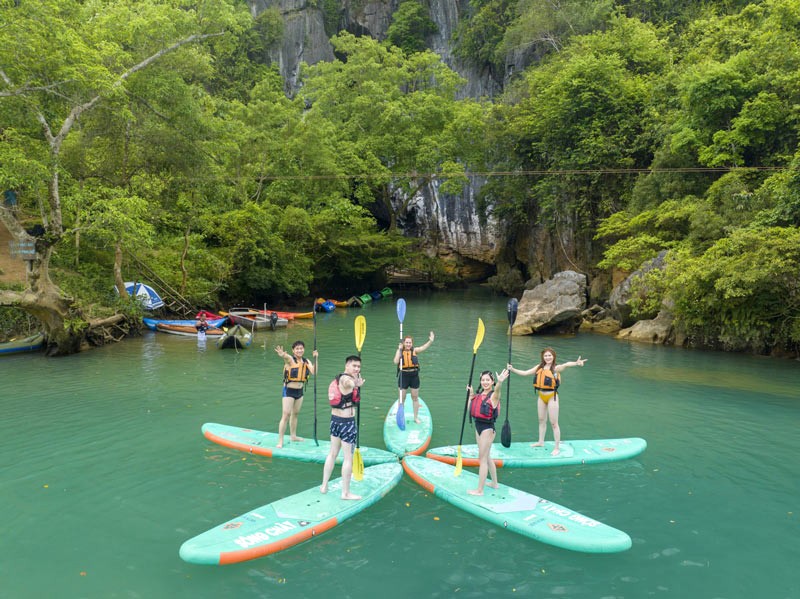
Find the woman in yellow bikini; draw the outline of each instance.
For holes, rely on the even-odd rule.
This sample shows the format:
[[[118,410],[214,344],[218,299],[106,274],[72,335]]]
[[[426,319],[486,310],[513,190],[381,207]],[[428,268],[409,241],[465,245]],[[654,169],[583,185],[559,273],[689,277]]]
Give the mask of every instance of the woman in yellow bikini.
[[[518,370],[509,363],[507,367],[510,372],[524,376],[534,375],[534,387],[536,391],[539,426],[539,439],[531,446],[536,447],[543,446],[546,432],[548,415],[553,430],[554,440],[554,448],[551,455],[556,456],[560,453],[560,444],[561,436],[558,421],[559,409],[558,390],[561,380],[561,373],[564,369],[574,366],[583,366],[587,360],[580,357],[575,361],[557,364],[556,359],[556,353],[553,349],[548,347],[541,351],[541,362],[529,370]]]

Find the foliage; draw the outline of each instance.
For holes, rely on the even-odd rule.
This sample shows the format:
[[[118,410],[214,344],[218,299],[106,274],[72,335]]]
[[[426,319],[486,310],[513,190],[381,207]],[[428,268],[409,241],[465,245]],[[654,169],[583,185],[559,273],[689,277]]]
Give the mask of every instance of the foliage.
[[[386,33],[386,41],[390,44],[399,48],[408,53],[421,52],[426,49],[426,38],[437,31],[437,27],[431,19],[427,8],[417,0],[404,0],[398,7],[392,17],[392,21]]]

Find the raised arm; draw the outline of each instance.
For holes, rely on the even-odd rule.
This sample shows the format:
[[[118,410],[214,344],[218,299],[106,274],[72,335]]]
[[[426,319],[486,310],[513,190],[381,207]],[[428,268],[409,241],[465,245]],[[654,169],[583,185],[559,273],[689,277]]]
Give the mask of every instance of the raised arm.
[[[282,358],[287,365],[291,364],[290,354],[284,350],[283,346],[279,345],[274,348],[274,349],[277,354]]]
[[[524,376],[528,376],[536,373],[539,368],[540,364],[537,364],[533,367],[527,370],[520,370],[514,367],[509,363],[506,368],[508,372]]]
[[[566,362],[562,364],[558,364],[556,367],[556,372],[560,372],[565,369],[570,367],[577,366],[584,366],[584,363],[589,359],[584,359],[579,356],[577,360],[569,362]]]
[[[432,343],[433,343],[435,336],[433,331],[430,331],[428,341],[422,345],[416,348],[415,349],[416,353],[420,353],[424,351],[429,348]]]

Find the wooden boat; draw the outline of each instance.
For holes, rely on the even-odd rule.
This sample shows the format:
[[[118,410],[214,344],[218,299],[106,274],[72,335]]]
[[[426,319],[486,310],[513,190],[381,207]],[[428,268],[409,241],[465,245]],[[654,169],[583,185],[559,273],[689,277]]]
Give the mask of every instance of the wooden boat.
[[[157,325],[160,324],[184,326],[191,326],[194,330],[195,324],[199,321],[190,319],[178,320],[143,318],[143,322],[147,328],[154,331],[158,330]],[[209,319],[208,322],[209,327],[214,328],[221,328],[226,322],[228,317],[219,317],[215,319]]]
[[[228,317],[232,323],[241,325],[248,330],[259,330],[274,329],[280,327],[284,327],[288,325],[288,318],[282,318],[275,312],[269,312],[247,308],[232,308],[228,313]]]
[[[251,346],[253,334],[241,325],[235,324],[226,331],[216,342],[217,347],[221,349],[241,349]]]
[[[197,337],[198,332],[194,324],[189,325],[171,324],[160,322],[156,324],[156,330],[158,331],[175,335],[184,336]],[[206,332],[206,337],[219,338],[226,333],[220,328],[209,328]]]
[[[29,352],[37,351],[43,347],[44,343],[44,336],[41,332],[21,339],[13,339],[4,343],[0,343],[0,355]]]

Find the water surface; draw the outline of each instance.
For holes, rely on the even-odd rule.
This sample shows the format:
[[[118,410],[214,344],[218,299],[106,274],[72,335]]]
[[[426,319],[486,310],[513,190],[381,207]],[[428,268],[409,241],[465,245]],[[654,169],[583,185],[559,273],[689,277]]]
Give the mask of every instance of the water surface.
[[[0,359],[2,421],[0,597],[382,597],[404,597],[671,598],[800,598],[798,519],[800,490],[798,362],[633,344],[598,335],[512,338],[514,365],[529,368],[545,345],[554,346],[561,361],[588,357],[587,367],[566,370],[561,391],[561,428],[565,439],[641,436],[649,442],[646,452],[634,460],[599,465],[500,471],[500,481],[568,507],[627,532],[634,541],[629,552],[592,556],[551,547],[498,528],[435,498],[407,478],[378,504],[320,537],[276,555],[232,566],[208,567],[184,563],[177,555],[183,541],[250,509],[319,484],[322,466],[253,456],[211,444],[199,432],[204,421],[278,430],[282,362],[272,348],[302,338],[310,350],[314,339],[311,321],[299,321],[278,332],[259,334],[252,348],[238,353],[159,333],[61,359],[15,355]],[[433,329],[437,340],[421,357],[422,390],[434,418],[433,446],[457,443],[478,317],[486,323],[486,336],[477,354],[476,371],[502,368],[508,358],[506,300],[478,290],[432,294],[408,293],[404,330],[423,342]],[[325,389],[354,347],[353,318],[364,313],[368,326],[363,352],[364,394],[362,445],[383,447],[381,425],[396,391],[395,367],[391,362],[400,332],[393,301],[382,301],[362,309],[339,310],[318,319],[317,340],[320,353],[317,424],[319,437],[327,436]],[[532,441],[537,429],[530,378],[511,378],[511,422],[514,442]],[[311,441],[314,424],[313,384],[308,384],[299,433]],[[464,443],[475,439],[467,426]]]

